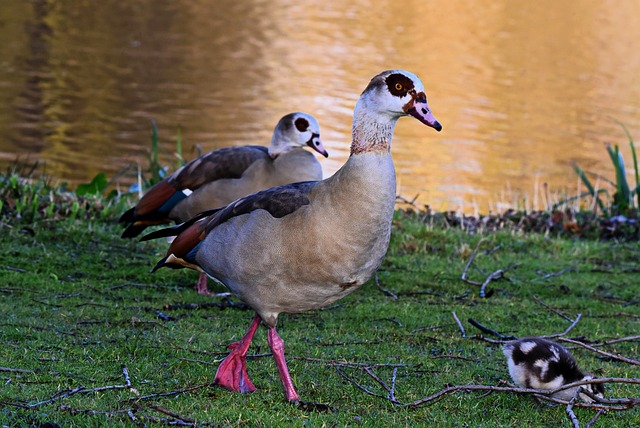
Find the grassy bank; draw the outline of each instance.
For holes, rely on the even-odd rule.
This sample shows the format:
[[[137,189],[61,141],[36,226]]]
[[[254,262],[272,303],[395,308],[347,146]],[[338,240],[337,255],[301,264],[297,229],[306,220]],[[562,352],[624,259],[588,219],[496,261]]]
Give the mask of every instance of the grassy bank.
[[[530,396],[501,391],[491,393],[458,391],[414,406],[404,406],[456,385],[503,386],[508,374],[497,336],[478,330],[469,318],[506,336],[548,335],[563,332],[582,314],[565,338],[579,339],[599,350],[635,360],[640,359],[639,339],[600,345],[603,341],[637,335],[640,330],[639,293],[640,249],[636,240],[605,241],[563,238],[514,231],[470,232],[417,214],[397,212],[390,251],[376,277],[357,292],[322,311],[280,317],[279,331],[284,340],[293,380],[303,400],[330,405],[329,412],[308,411],[286,404],[263,328],[257,333],[247,366],[258,391],[243,396],[211,385],[217,364],[226,354],[226,345],[242,336],[253,314],[236,299],[199,296],[192,288],[197,276],[194,272],[163,270],[152,275],[148,271],[163,254],[167,243],[120,240],[121,229],[106,219],[93,218],[2,223],[0,233],[0,374],[2,378],[0,426],[45,426],[78,427],[183,425],[188,426],[337,426],[548,427],[571,426],[563,405],[536,404]],[[640,366],[568,344],[583,368],[605,378],[640,378]],[[593,427],[640,427],[639,407],[599,415]],[[607,385],[607,398],[640,398],[640,386],[617,383]],[[573,409],[582,427],[596,415],[595,409]],[[480,297],[480,286],[490,276],[485,298]],[[452,314],[454,311],[467,334],[464,338]]]

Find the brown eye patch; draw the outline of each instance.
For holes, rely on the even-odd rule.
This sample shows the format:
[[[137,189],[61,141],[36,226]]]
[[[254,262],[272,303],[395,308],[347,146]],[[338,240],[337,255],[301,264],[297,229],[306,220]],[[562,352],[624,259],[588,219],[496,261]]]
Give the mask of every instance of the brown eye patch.
[[[408,92],[414,88],[414,84],[412,80],[408,77],[403,74],[396,73],[388,76],[386,82],[388,89],[391,94],[395,96],[402,97],[406,96]]]
[[[299,118],[295,120],[295,125],[298,130],[298,131],[303,132],[307,131],[308,127],[309,127],[309,123],[306,119],[302,118]]]

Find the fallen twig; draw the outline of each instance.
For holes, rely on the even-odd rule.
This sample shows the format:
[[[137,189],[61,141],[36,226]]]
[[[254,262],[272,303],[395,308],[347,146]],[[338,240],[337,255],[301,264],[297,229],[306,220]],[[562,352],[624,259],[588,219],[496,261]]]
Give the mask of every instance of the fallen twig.
[[[538,303],[553,313],[557,314],[558,315],[568,321],[574,321],[571,318],[558,310],[554,308],[553,308],[545,303],[539,298],[534,294],[531,294],[532,297],[534,301]]]
[[[20,273],[27,273],[28,271],[24,269],[10,266],[7,265],[3,267],[5,270],[12,271]]]
[[[577,417],[573,411],[574,403],[575,403],[582,388],[578,387],[575,391],[572,398],[571,399],[567,405],[566,410],[566,412],[574,428],[580,428],[579,423],[579,421]]]
[[[247,310],[251,307],[241,302],[235,302],[228,298],[224,298],[222,302],[213,302],[195,303],[173,304],[168,304],[164,306],[163,310],[171,310],[188,309],[193,310],[198,309],[215,307],[218,308],[235,308],[243,310]]]
[[[152,394],[144,396],[134,397],[127,399],[126,402],[132,402],[145,401],[154,399],[158,398],[171,397],[182,394],[194,391],[202,388],[209,387],[215,385],[212,383],[203,384],[194,386],[179,390],[177,390],[161,393]]]
[[[564,332],[556,334],[544,336],[541,337],[551,338],[555,338],[567,335],[573,328],[577,325],[581,318],[581,314],[578,314],[571,324]]]
[[[572,272],[576,271],[576,270],[575,266],[570,266],[568,267],[556,272],[546,273],[545,273],[541,271],[537,271],[536,273],[543,275],[543,279],[548,279],[556,276],[560,276],[568,272]]]
[[[506,336],[500,333],[481,324],[473,318],[469,318],[468,320],[471,324],[485,333],[488,333],[493,335],[501,339],[502,340],[514,340],[518,338],[514,336]]]
[[[458,355],[454,355],[445,354],[441,355],[431,356],[430,359],[458,359],[460,360],[473,362],[478,361],[478,359],[474,359]]]
[[[558,341],[566,342],[567,343],[571,343],[583,347],[593,352],[606,356],[615,360],[621,361],[629,364],[636,365],[640,366],[640,361],[631,359],[600,350],[593,347],[582,342],[562,337],[557,337]]]
[[[376,397],[382,398],[388,400],[397,405],[402,405],[394,399],[390,398],[390,396],[384,396],[380,394],[375,393],[369,390],[353,379],[348,376],[343,372],[339,366],[335,366],[336,371],[345,379],[353,384],[367,394],[371,396]],[[371,375],[369,370],[368,374],[369,373]]]
[[[597,420],[600,416],[601,415],[605,413],[605,410],[601,409],[596,413],[596,414],[585,426],[585,428],[590,428]]]
[[[385,288],[380,285],[379,278],[377,273],[376,271],[375,278],[375,283],[378,289],[384,294],[390,297],[395,300],[399,300],[398,296],[389,290]]]
[[[0,367],[0,372],[4,372],[21,373],[35,373],[35,370],[19,369],[4,367]]]
[[[395,364],[373,363],[353,362],[343,361],[327,360],[315,358],[308,357],[304,357],[293,356],[287,358],[289,359],[307,361],[320,363],[325,364],[330,366],[351,367],[368,367],[372,368],[383,367],[392,367],[396,368],[401,367],[408,367],[412,365],[408,364],[403,364],[399,363]]]
[[[466,338],[466,333],[464,328],[461,322],[454,311],[452,311],[452,315],[459,328],[461,332],[461,336],[464,338]]]
[[[487,277],[482,283],[470,280],[467,277],[468,271],[478,252],[479,246],[484,241],[480,239],[469,258],[462,273],[461,278],[464,282],[473,285],[480,287],[479,297],[483,298],[492,296],[492,291],[487,292],[486,289],[490,282],[505,278],[504,274],[509,270],[517,268],[520,264],[514,264],[504,269],[499,269],[491,273]],[[493,251],[500,247],[498,246]]]
[[[482,284],[478,282],[467,279],[467,272],[476,256],[479,249],[480,244],[484,241],[481,238],[476,245],[476,246],[472,252],[466,264],[461,276],[462,281],[469,284],[477,286],[481,286]]]

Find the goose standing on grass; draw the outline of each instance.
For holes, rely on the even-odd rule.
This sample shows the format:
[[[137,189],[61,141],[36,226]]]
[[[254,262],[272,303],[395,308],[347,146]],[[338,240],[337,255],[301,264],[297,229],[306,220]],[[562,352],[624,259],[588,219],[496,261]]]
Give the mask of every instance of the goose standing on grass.
[[[284,354],[284,343],[275,329],[279,313],[297,313],[324,307],[356,290],[371,277],[382,261],[388,246],[396,196],[396,177],[390,150],[393,131],[398,118],[409,115],[440,132],[442,127],[429,110],[422,82],[414,74],[400,70],[389,70],[374,77],[359,98],[354,111],[351,152],[347,162],[332,176],[322,181],[302,182],[265,190],[242,198],[210,215],[161,232],[177,236],[170,246],[166,257],[157,264],[154,271],[163,266],[196,269],[223,283],[235,295],[254,309],[256,314],[248,331],[241,340],[230,345],[231,353],[220,363],[214,382],[233,391],[249,392],[255,390],[246,370],[246,355],[253,336],[261,321],[266,325],[268,340],[288,400],[296,403],[299,399],[289,374]],[[148,235],[149,240],[163,233]]]
[[[269,147],[257,146],[242,146],[222,148],[201,156],[189,162],[171,175],[151,188],[140,200],[137,205],[123,214],[119,220],[127,226],[121,237],[131,238],[138,236],[147,226],[174,222],[184,222],[204,211],[224,206],[241,197],[264,189],[295,182],[311,180],[321,180],[323,176],[321,165],[313,154],[303,149],[307,145],[327,158],[328,154],[321,142],[319,125],[314,117],[306,113],[296,112],[282,117],[275,128]],[[199,279],[196,288],[200,294],[209,294],[207,287],[207,277],[203,274]]]
[[[509,342],[503,347],[503,352],[506,356],[509,373],[515,384],[521,387],[539,389],[552,390],[573,382],[595,379],[593,375],[584,373],[579,369],[576,361],[567,349],[560,345],[548,340],[538,337],[531,337]],[[603,398],[604,394],[603,384],[587,384],[580,387],[595,397]],[[576,387],[560,391],[553,395],[554,398],[570,401],[576,393]],[[580,399],[590,404],[594,400],[586,394],[580,393]]]

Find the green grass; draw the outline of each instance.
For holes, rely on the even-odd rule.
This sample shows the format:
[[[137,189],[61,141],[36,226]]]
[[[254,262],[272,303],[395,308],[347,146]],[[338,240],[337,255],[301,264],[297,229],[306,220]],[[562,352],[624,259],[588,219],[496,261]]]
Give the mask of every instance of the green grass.
[[[258,330],[247,368],[258,391],[244,396],[211,385],[217,364],[226,354],[226,344],[240,338],[251,321],[252,312],[220,298],[200,296],[192,289],[197,277],[194,272],[165,270],[150,275],[149,270],[163,254],[167,243],[120,240],[120,227],[103,221],[42,221],[27,225],[16,222],[0,225],[0,367],[24,371],[0,371],[0,426],[42,426],[46,421],[64,427],[166,426],[171,418],[160,408],[204,426],[329,426],[554,427],[570,425],[563,408],[535,404],[531,398],[510,393],[457,393],[418,408],[398,407],[384,399],[369,396],[339,375],[334,363],[381,364],[371,370],[390,385],[395,364],[401,364],[396,373],[396,399],[408,403],[437,392],[447,385],[475,384],[496,385],[509,377],[500,347],[474,338],[478,331],[466,321],[470,317],[502,333],[519,336],[552,334],[564,331],[570,323],[538,304],[531,294],[573,318],[580,312],[583,318],[569,336],[600,340],[639,334],[638,275],[640,268],[640,249],[637,242],[576,240],[510,232],[473,235],[457,229],[444,229],[424,224],[416,215],[397,212],[390,251],[378,273],[379,285],[399,296],[397,300],[380,291],[373,281],[329,309],[297,315],[282,315],[279,324],[294,382],[302,400],[329,404],[334,412],[308,412],[286,404],[273,359],[268,354],[265,329]],[[605,359],[578,347],[572,351],[584,369],[606,377],[640,377],[639,367]],[[483,239],[467,277],[480,283],[493,271],[518,265],[506,273],[507,280],[490,283],[491,298],[478,298],[479,289],[459,279],[478,240]],[[594,426],[627,428],[640,425],[639,409],[622,412],[608,412]],[[132,387],[73,394],[33,408],[27,407],[78,387],[89,389],[124,384],[123,365],[128,369]],[[341,371],[375,393],[385,395],[385,390],[359,367],[342,364]],[[606,346],[607,351],[638,359],[640,352],[638,341]],[[640,397],[639,387],[619,384],[608,386],[608,397]],[[582,426],[594,416],[593,409],[575,409]],[[170,305],[219,303],[219,306],[173,309]],[[451,314],[454,310],[470,336],[463,338]],[[196,389],[169,396],[142,397],[192,388]]]

